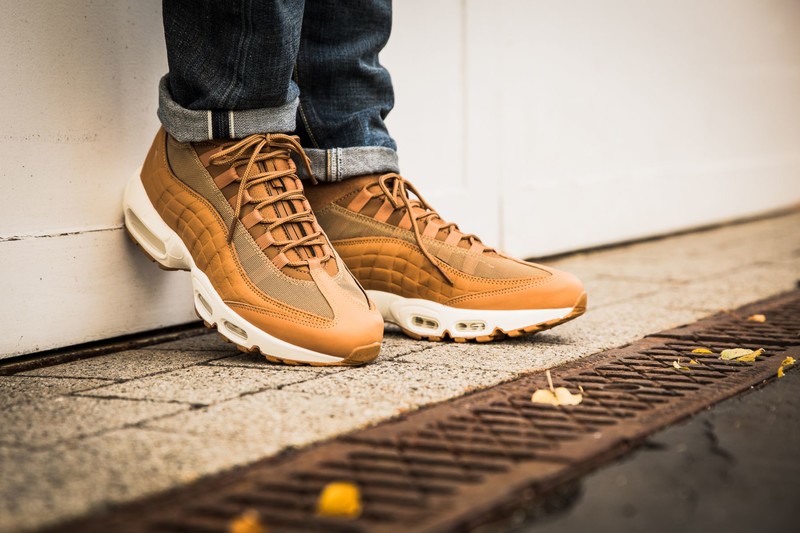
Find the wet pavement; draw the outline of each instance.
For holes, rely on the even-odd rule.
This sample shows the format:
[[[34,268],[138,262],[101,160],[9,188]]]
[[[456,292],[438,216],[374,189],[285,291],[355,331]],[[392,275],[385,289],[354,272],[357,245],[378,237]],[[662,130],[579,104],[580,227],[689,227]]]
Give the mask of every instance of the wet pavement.
[[[605,467],[557,491],[546,500],[516,515],[512,522],[495,525],[482,531],[513,531],[517,533],[541,533],[646,531],[651,533],[670,532],[723,532],[727,533],[782,532],[797,530],[797,503],[800,491],[800,371],[793,369],[782,379],[723,402],[679,424],[654,434],[643,447],[621,461]]]

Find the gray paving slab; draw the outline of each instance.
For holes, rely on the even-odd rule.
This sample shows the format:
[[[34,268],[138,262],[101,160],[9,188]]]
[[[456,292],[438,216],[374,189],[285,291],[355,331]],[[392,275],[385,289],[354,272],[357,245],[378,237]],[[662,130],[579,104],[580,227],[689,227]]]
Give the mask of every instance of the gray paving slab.
[[[109,380],[91,379],[36,377],[14,375],[10,376],[0,376],[0,410],[17,403],[30,403],[51,397],[90,389],[115,382]]]
[[[471,369],[467,371],[461,368],[430,363],[424,364],[388,361],[383,363],[351,370],[288,386],[283,391],[293,391],[326,397],[338,396],[363,399],[380,398],[392,403],[402,410],[412,409],[422,405],[454,397],[510,379],[515,375],[511,372],[489,369]]]
[[[220,402],[246,394],[311,379],[325,373],[324,369],[318,369],[312,367],[297,369],[267,363],[262,356],[263,364],[256,368],[244,368],[225,366],[199,365],[115,384],[91,390],[81,394],[87,396],[111,397],[163,401],[173,401],[207,405]]]
[[[92,378],[110,379],[120,381],[187,367],[225,356],[215,351],[179,351],[170,349],[164,350],[152,348],[123,351],[29,371],[21,373],[21,375],[38,376]]]
[[[144,426],[179,433],[238,439],[276,450],[292,446],[301,446],[320,439],[334,436],[396,414],[398,409],[393,401],[374,395],[353,398],[341,394],[311,395],[284,389],[267,391],[242,397],[205,408],[182,413],[152,421]]]
[[[195,336],[187,338],[143,347],[144,350],[168,350],[191,351],[215,351],[224,352],[231,355],[239,353],[238,349],[231,343],[225,341],[224,338],[215,331],[208,330],[208,332]]]
[[[633,299],[638,297],[652,294],[664,290],[668,290],[674,284],[662,282],[661,283],[619,279],[601,278],[590,276],[582,280],[589,296],[589,308],[593,309]]]
[[[595,309],[589,308],[583,316],[575,320],[538,334],[540,341],[579,348],[588,354],[624,345],[651,333],[689,323],[709,315],[710,311],[687,308],[666,308],[664,298],[670,291],[665,289],[663,292]]]
[[[467,372],[494,370],[519,375],[538,370],[552,367],[586,355],[592,349],[576,344],[555,344],[540,339],[535,336],[495,343],[481,344],[470,343],[458,344],[439,344],[427,350],[413,353],[400,357],[398,361],[428,365],[444,365],[463,369]]]
[[[105,508],[109,505],[164,490],[176,485],[192,482],[202,476],[230,468],[276,452],[276,447],[263,442],[237,438],[235,434],[230,436],[181,434],[135,428],[125,428],[82,440],[76,445],[70,443],[43,450],[0,447],[0,469],[3,473],[0,483],[0,531],[15,531],[34,528]]]
[[[185,404],[115,399],[105,399],[74,396],[58,396],[29,403],[22,403],[13,405],[0,411],[0,444],[6,444],[27,447],[45,447],[59,442],[76,439],[82,436],[90,435],[189,409],[189,405]]]
[[[800,271],[789,265],[776,263],[754,265],[730,272],[713,279],[690,283],[680,291],[665,291],[655,296],[668,310],[693,309],[714,312],[736,308],[756,300],[793,289],[800,278]]]

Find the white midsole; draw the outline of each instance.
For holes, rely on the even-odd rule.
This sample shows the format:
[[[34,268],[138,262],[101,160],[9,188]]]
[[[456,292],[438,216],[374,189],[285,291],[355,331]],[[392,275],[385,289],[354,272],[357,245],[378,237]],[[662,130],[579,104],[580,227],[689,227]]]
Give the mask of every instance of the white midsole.
[[[381,291],[367,290],[368,295],[375,303],[385,321],[394,323],[407,330],[422,336],[443,336],[446,330],[453,337],[470,338],[491,335],[497,328],[506,332],[566,317],[573,311],[573,307],[546,309],[516,310],[490,310],[462,309],[443,305],[429,300],[408,298]]]
[[[141,169],[127,183],[123,201],[123,208],[126,227],[136,241],[151,257],[167,268],[190,270],[194,293],[194,304],[197,311],[204,321],[217,327],[219,333],[236,344],[249,349],[256,347],[263,353],[280,358],[309,363],[338,363],[344,359],[313,351],[294,345],[272,336],[248,322],[224,303],[205,274],[195,264],[188,249],[180,238],[163,220],[155,209],[145,191],[140,176]]]

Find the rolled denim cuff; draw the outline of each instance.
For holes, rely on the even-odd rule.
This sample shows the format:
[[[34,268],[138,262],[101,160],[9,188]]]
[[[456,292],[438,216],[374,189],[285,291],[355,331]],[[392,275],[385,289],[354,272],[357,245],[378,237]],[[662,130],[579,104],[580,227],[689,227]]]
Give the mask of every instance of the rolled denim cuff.
[[[180,142],[198,142],[213,139],[240,138],[259,133],[290,133],[296,129],[296,114],[299,98],[280,107],[243,110],[192,110],[182,107],[173,99],[168,86],[168,75],[164,75],[159,84],[159,105],[157,114],[166,131]]]
[[[356,147],[325,149],[304,149],[311,162],[311,167],[315,178],[320,181],[338,181],[362,175],[395,172],[399,172],[398,156],[395,150],[387,147],[366,146],[362,147]]]

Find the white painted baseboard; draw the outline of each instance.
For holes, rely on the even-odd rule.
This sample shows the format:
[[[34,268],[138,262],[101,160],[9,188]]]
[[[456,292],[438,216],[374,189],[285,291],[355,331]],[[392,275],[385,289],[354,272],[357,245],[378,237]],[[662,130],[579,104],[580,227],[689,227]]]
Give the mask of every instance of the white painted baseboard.
[[[191,283],[187,272],[163,272],[131,243],[121,227],[105,230],[51,237],[42,237],[0,242],[3,275],[0,284],[0,318],[0,358],[77,344],[197,320],[192,304]]]

